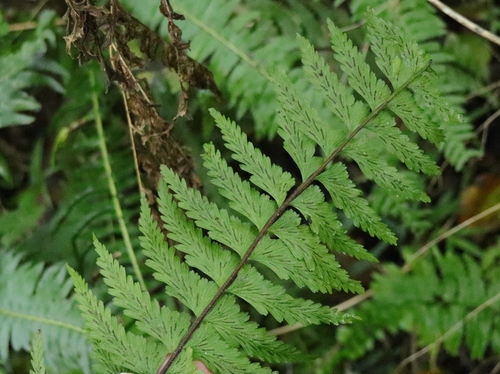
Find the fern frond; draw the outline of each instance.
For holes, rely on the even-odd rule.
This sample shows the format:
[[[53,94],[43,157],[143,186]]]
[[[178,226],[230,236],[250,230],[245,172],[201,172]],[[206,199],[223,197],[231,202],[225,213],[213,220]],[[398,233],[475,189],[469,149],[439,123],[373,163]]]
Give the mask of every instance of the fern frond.
[[[393,334],[400,331],[416,334],[420,347],[432,344],[446,334],[443,345],[447,352],[454,356],[458,354],[459,348],[464,344],[470,349],[472,357],[479,359],[484,356],[488,342],[500,341],[498,319],[493,316],[498,313],[498,304],[481,311],[483,317],[464,320],[469,313],[492,297],[498,297],[498,286],[484,277],[484,272],[476,261],[467,255],[457,255],[450,251],[444,255],[436,254],[432,260],[420,260],[409,274],[404,274],[396,267],[388,266],[384,275],[378,275],[373,283],[374,298],[359,309],[359,315],[362,319],[361,323],[348,327],[342,327],[339,333],[339,340],[342,345],[341,356],[350,359],[362,356],[373,346],[375,339],[380,339],[387,333]],[[450,330],[463,320],[462,327],[450,334]],[[496,345],[494,349],[497,354],[500,346]]]
[[[362,55],[347,37],[333,22],[329,20],[328,25],[331,37],[330,41],[335,54],[334,54],[336,61],[338,61],[343,71],[347,76],[349,80],[349,85],[363,97],[372,110],[376,109],[380,103],[388,99],[391,94],[390,90],[384,82],[376,77]]]
[[[15,41],[5,36],[0,57],[0,69],[2,73],[0,80],[0,122],[0,128],[15,125],[23,125],[31,123],[34,118],[30,113],[40,110],[40,105],[35,98],[27,93],[25,89],[42,84],[50,86],[58,92],[62,92],[62,87],[55,79],[50,77],[50,72],[60,76],[68,73],[54,61],[49,62],[40,57],[46,52],[49,46],[55,42],[55,32],[49,28],[55,14],[44,11],[40,17],[36,31],[28,40],[22,43],[22,48],[16,51],[12,51],[13,45],[6,44]],[[5,22],[1,19],[0,24]]]
[[[483,154],[482,150],[469,147],[464,147],[464,145],[476,138],[471,125],[468,120],[464,119],[458,122],[454,122],[452,126],[446,126],[444,130],[448,140],[441,147],[445,156],[455,167],[459,171],[472,159],[480,158]]]
[[[212,179],[213,184],[217,186],[222,196],[226,197],[230,201],[229,204],[232,209],[248,219],[258,230],[263,228],[268,218],[275,210],[278,206],[268,196],[260,193],[252,188],[248,181],[243,181],[234,171],[230,169],[226,162],[221,156],[219,151],[216,151],[213,145],[205,145],[205,151],[206,155],[205,159],[210,156],[209,170],[208,174]],[[235,195],[233,191],[240,191],[240,194]]]
[[[249,358],[271,362],[282,362],[296,359],[299,353],[270,337],[239,308],[238,302],[243,301],[261,315],[272,315],[277,322],[309,324],[336,324],[350,322],[353,317],[310,300],[294,297],[262,267],[267,268],[283,279],[290,279],[298,286],[321,292],[336,290],[359,292],[363,289],[342,270],[330,251],[338,250],[365,259],[374,258],[347,236],[334,210],[339,208],[361,229],[390,243],[397,241],[395,235],[374,211],[350,177],[342,158],[354,159],[364,174],[384,188],[405,198],[425,201],[428,197],[410,181],[413,171],[401,172],[378,159],[381,152],[371,142],[391,150],[409,169],[434,174],[437,169],[433,163],[396,128],[395,114],[389,106],[401,95],[434,95],[428,80],[420,77],[429,69],[430,60],[424,55],[395,86],[390,87],[375,75],[345,35],[330,23],[333,47],[350,84],[361,97],[355,97],[302,39],[304,57],[314,87],[323,93],[335,117],[330,123],[313,104],[297,93],[297,89],[284,74],[277,70],[268,74],[276,88],[279,107],[279,124],[285,147],[299,167],[302,180],[297,181],[251,144],[236,124],[214,110],[212,115],[233,158],[250,177],[245,182],[212,144],[205,145],[204,164],[221,194],[228,200],[230,210],[221,208],[193,189],[171,169],[163,167],[158,199],[163,227],[159,227],[143,200],[140,223],[141,245],[156,279],[165,284],[166,294],[182,304],[183,312],[173,312],[151,301],[98,243],[99,263],[116,304],[137,321],[137,327],[155,340],[147,340],[151,354],[150,359],[141,361],[142,350],[130,353],[135,344],[146,344],[145,338],[128,333],[92,295],[82,280],[72,272],[90,338],[98,348],[98,360],[103,367],[105,357],[115,366],[120,355],[127,356],[127,362],[120,364],[131,370],[150,372],[162,349],[169,355],[156,372],[162,374],[192,360],[201,360],[215,373],[270,373],[269,369],[250,362]],[[439,139],[439,129],[422,126],[421,134],[435,142]],[[420,114],[423,110],[416,101],[403,97],[400,107],[408,106]],[[372,32],[379,27],[387,27],[374,18]],[[381,50],[397,53],[381,40]],[[404,38],[404,48],[414,48]],[[195,319],[188,327],[191,313]]]
[[[340,131],[335,135],[338,140],[331,154],[323,158],[314,155],[313,148],[318,145],[321,133],[326,133],[326,122],[319,120],[316,112],[295,93],[292,85],[281,73],[273,77],[278,87],[278,99],[282,105],[280,113],[282,132],[286,147],[291,148],[287,143],[301,144],[301,139],[310,136],[305,148],[312,157],[312,161],[304,159],[292,151],[292,157],[305,162],[299,166],[302,175],[307,177],[298,187],[289,191],[294,181],[279,169],[275,168],[273,177],[265,177],[272,168],[267,158],[255,150],[240,133],[234,123],[213,112],[217,126],[221,129],[228,148],[236,154],[233,158],[242,164],[242,168],[250,173],[250,182],[274,199],[277,209],[257,232],[264,221],[256,220],[257,212],[270,209],[269,199],[254,191],[229,169],[213,146],[205,146],[205,164],[225,195],[240,214],[250,213],[248,219],[259,226],[255,229],[201,197],[198,191],[189,191],[184,183],[170,170],[163,168],[164,181],[173,195],[169,198],[165,193],[159,198],[167,231],[173,231],[170,222],[181,219],[166,215],[165,201],[172,202],[172,197],[176,199],[178,205],[197,226],[206,230],[209,237],[235,251],[242,259],[204,310],[204,318],[209,319],[209,312],[222,296],[221,289],[249,301],[260,313],[267,313],[269,306],[263,307],[262,300],[249,300],[248,295],[236,293],[241,277],[249,277],[243,269],[248,269],[247,260],[256,260],[253,256],[261,242],[269,241],[269,234],[274,234],[289,252],[288,256],[302,261],[308,269],[317,269],[312,259],[328,253],[309,227],[302,225],[300,215],[286,209],[316,180],[322,183],[328,191],[335,206],[341,208],[362,229],[389,242],[394,242],[395,238],[388,228],[373,212],[349,178],[344,165],[340,162],[330,163],[342,152],[356,144],[356,140],[363,141],[364,129],[370,127],[372,121],[385,121],[383,114],[389,103],[402,92],[416,88],[432,90],[418,77],[428,69],[430,62],[428,58],[423,65],[416,65],[410,76],[392,91],[382,81],[377,79],[345,36],[331,25],[333,46],[340,49],[339,58],[349,78],[349,82],[367,102],[371,110],[365,109],[366,104],[359,104],[357,108],[362,108],[360,121],[351,131]],[[376,162],[362,164],[378,154],[368,149],[358,157],[351,151],[354,159],[374,176],[378,171]],[[417,196],[423,199],[421,192],[396,182],[394,189],[411,197]],[[388,170],[386,180],[396,179],[396,171],[379,165],[380,169]],[[349,115],[344,103],[333,102],[332,105],[340,107],[337,113]],[[435,172],[435,167],[431,161],[421,157],[427,171]],[[243,201],[250,201],[256,197],[257,204],[250,209],[241,207]],[[263,288],[249,281],[249,285],[263,293]],[[424,129],[423,133],[428,137],[437,130]],[[184,243],[186,239],[176,235],[174,240]],[[270,311],[278,320],[284,317]],[[314,276],[325,271],[323,266]],[[382,132],[378,136],[384,136],[383,128],[376,128]],[[291,313],[282,307],[282,314]],[[415,110],[422,110],[414,103]],[[201,322],[200,316],[194,325]],[[308,176],[305,170],[312,171]],[[390,184],[379,183],[385,187]],[[339,82],[332,78],[330,82]],[[398,148],[400,143],[392,146]],[[322,195],[318,201],[322,202]]]
[[[45,356],[46,364],[50,371],[56,373],[61,373],[67,370],[80,370],[88,374],[90,367],[89,356],[90,348],[83,333],[81,318],[73,300],[67,298],[72,286],[67,280],[64,266],[54,265],[45,269],[43,263],[32,264],[28,263],[20,264],[21,257],[4,250],[0,264],[0,359],[7,360],[9,351],[9,344],[15,352],[22,349],[29,350],[34,332],[41,330],[45,349]]]

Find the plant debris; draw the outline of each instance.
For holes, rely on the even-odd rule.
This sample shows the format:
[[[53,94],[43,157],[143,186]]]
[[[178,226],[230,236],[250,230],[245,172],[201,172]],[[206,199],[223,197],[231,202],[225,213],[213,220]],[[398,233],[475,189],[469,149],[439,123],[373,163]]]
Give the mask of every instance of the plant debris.
[[[95,6],[92,0],[66,0],[68,8],[65,18],[67,25],[67,33],[65,37],[67,52],[71,55],[72,47],[76,47],[79,62],[83,63],[90,60],[96,60],[105,72],[108,82],[117,82],[123,90],[128,112],[132,120],[134,145],[140,170],[146,174],[149,186],[144,188],[148,196],[152,197],[150,189],[156,190],[159,179],[159,165],[164,164],[173,169],[193,187],[199,187],[201,183],[199,179],[194,173],[192,160],[187,150],[177,143],[171,133],[176,119],[186,115],[189,96],[187,88],[210,89],[215,95],[220,95],[212,74],[206,67],[189,57],[186,53],[191,43],[182,41],[182,30],[173,22],[185,18],[173,10],[168,0],[161,0],[160,10],[167,19],[170,41],[166,41],[126,11],[117,0],[111,0],[109,8]],[[161,118],[153,101],[147,83],[134,75],[134,69],[139,69],[154,61],[159,61],[164,66],[176,72],[181,86],[181,94],[176,116],[169,122]],[[136,41],[143,56],[138,56],[128,47],[131,40]]]

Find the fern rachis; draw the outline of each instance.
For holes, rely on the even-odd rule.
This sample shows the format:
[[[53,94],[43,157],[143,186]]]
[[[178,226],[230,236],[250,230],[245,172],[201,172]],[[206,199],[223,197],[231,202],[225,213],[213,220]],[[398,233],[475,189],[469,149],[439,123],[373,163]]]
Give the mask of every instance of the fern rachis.
[[[236,125],[212,109],[211,113],[233,158],[251,178],[245,182],[228,165],[213,145],[205,145],[204,161],[210,176],[237,216],[211,203],[198,191],[192,190],[170,169],[162,167],[163,179],[159,189],[159,207],[168,237],[185,256],[182,262],[168,245],[144,202],[141,216],[142,246],[157,279],[166,284],[166,293],[181,301],[196,317],[190,324],[190,313],[172,311],[151,301],[98,244],[99,264],[116,303],[125,309],[126,314],[137,320],[138,329],[160,341],[162,345],[150,341],[150,362],[127,362],[126,369],[149,372],[163,346],[168,355],[156,373],[194,373],[193,359],[202,360],[213,372],[252,373],[269,373],[268,369],[247,360],[252,357],[266,361],[282,362],[296,357],[295,349],[288,353],[282,343],[274,340],[238,309],[237,298],[245,300],[263,315],[270,313],[279,322],[310,324],[350,322],[351,317],[311,301],[292,297],[281,287],[264,278],[252,263],[260,263],[283,279],[291,279],[297,286],[323,292],[338,290],[361,292],[362,288],[339,266],[329,248],[361,258],[374,260],[373,256],[348,237],[318,184],[323,186],[334,206],[340,209],[361,229],[389,243],[395,243],[395,236],[370,207],[348,175],[343,159],[352,159],[366,175],[382,187],[409,199],[427,201],[427,195],[413,186],[411,178],[378,156],[380,151],[370,143],[381,144],[411,170],[433,175],[439,170],[395,124],[395,115],[415,114],[416,118],[424,118],[423,111],[431,110],[437,116],[454,117],[439,100],[429,109],[428,105],[437,96],[432,90],[429,74],[430,60],[392,26],[370,15],[368,25],[378,63],[393,88],[376,77],[352,43],[333,23],[328,23],[335,56],[357,96],[336,77],[306,39],[300,39],[305,74],[323,97],[333,116],[328,122],[321,118],[316,109],[302,99],[283,72],[276,70],[270,73],[278,95],[280,136],[284,139],[284,147],[298,166],[302,179],[300,183],[256,149]],[[125,334],[101,304],[97,303],[79,277],[72,271],[80,301],[90,332],[105,324],[109,327],[91,336],[102,365],[124,365],[118,358],[142,339],[131,333]],[[414,121],[408,127],[436,144],[441,140],[440,129]],[[147,320],[141,317],[140,310],[127,302],[127,294],[152,314]],[[116,351],[106,331],[121,330],[116,337],[123,351]],[[400,63],[395,68],[387,65],[398,59]],[[388,40],[377,38],[377,34],[388,35]],[[160,335],[152,325],[158,326],[164,332]],[[318,146],[325,156],[316,155]],[[104,317],[93,320],[93,313]],[[398,35],[398,45],[392,44]]]

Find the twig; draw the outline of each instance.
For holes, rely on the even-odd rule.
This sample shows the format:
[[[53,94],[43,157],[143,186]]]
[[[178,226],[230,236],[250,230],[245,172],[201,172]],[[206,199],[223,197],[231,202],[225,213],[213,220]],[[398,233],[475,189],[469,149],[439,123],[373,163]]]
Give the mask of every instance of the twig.
[[[454,325],[442,335],[433,342],[420,350],[414,353],[402,361],[397,367],[395,372],[398,373],[403,367],[425,354],[429,352],[435,347],[443,342],[451,335],[463,326],[467,322],[473,318],[485,309],[492,306],[495,303],[500,300],[500,293],[496,294],[481,304]]]
[[[471,93],[466,97],[466,101],[469,101],[474,98],[478,96],[481,96],[500,87],[500,81],[496,81]]]
[[[422,256],[429,250],[440,242],[467,227],[493,213],[500,211],[500,203],[499,203],[479,213],[456,226],[440,235],[423,246],[415,253],[410,257],[402,268],[402,272],[408,272],[416,259]]]
[[[465,27],[482,37],[500,46],[500,37],[483,28],[455,11],[449,7],[438,0],[428,0],[429,2],[441,11]]]
[[[129,131],[129,135],[133,154],[135,170],[139,188],[140,192],[144,193],[144,189],[141,178],[138,159],[137,154],[137,150],[135,144],[133,133],[134,128],[132,119],[130,113],[127,96],[126,90],[124,89],[123,84],[118,84],[119,89],[121,93],[124,105],[127,121]],[[110,57],[114,50],[120,59],[123,68],[129,69],[130,76],[134,78],[134,81],[141,92],[146,101],[149,103],[149,98],[142,88],[142,87],[135,79],[135,75],[133,75],[128,66],[123,59],[116,45],[112,43],[109,48],[110,52]],[[111,63],[114,69],[116,70],[115,62],[111,58]]]
[[[38,22],[34,21],[30,21],[30,22],[17,23],[9,25],[9,32],[19,32],[36,29],[37,25],[38,27]],[[57,26],[62,26],[66,25],[66,23],[62,18],[58,18],[55,22],[56,27]]]
[[[139,164],[137,153],[133,132],[134,128],[129,108],[127,99],[127,95],[124,90],[120,86],[120,89],[123,100],[127,121],[129,132],[130,141],[133,154],[136,176],[140,192],[143,193],[145,192],[140,173]]]
[[[130,68],[123,56],[118,46],[113,42],[110,46],[110,53],[115,52],[119,60],[121,66],[120,67],[124,69],[127,73],[127,77],[129,77],[133,80],[134,84],[134,88],[138,90],[141,94],[147,104],[152,106],[153,104],[144,89],[139,83],[136,77]],[[111,60],[112,65],[116,69],[115,63]]]
[[[485,148],[488,135],[488,130],[491,124],[499,117],[500,117],[500,109],[499,109],[490,116],[478,127],[477,131],[480,132],[482,131],[483,133],[481,141],[481,150]]]
[[[98,98],[96,92],[93,90],[91,97],[92,101],[96,127],[97,129],[103,162],[110,192],[115,212],[123,238],[126,249],[137,279],[143,291],[147,289],[133,249],[127,227],[124,220],[123,212],[121,208],[115,183],[112,175],[112,171],[109,157],[105,141],[102,120],[100,113]],[[93,71],[91,70],[89,74],[92,87],[95,87],[95,76]]]

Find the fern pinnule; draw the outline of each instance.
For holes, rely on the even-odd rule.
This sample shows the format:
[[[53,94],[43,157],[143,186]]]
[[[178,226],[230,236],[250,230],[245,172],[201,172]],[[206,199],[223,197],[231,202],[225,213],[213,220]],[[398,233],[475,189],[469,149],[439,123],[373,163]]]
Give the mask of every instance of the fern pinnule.
[[[334,116],[340,120],[337,124],[339,128],[334,133],[353,131],[362,121],[365,116],[368,115],[368,108],[360,101],[355,99],[351,89],[340,82],[338,76],[332,73],[329,66],[326,63],[318,54],[311,43],[306,39],[301,36],[297,37],[302,56],[302,61],[306,75],[315,88],[323,97],[328,109]],[[323,148],[326,154],[333,153],[333,149]]]
[[[210,112],[220,128],[225,145],[225,147],[231,151],[231,156],[234,160],[239,162],[241,168],[250,174],[250,182],[264,191],[273,198],[278,206],[283,203],[290,189],[295,185],[295,181],[290,173],[284,171],[278,166],[272,163],[270,159],[248,141],[247,137],[235,123],[227,120],[219,113],[212,109]]]
[[[208,176],[211,177],[212,183],[217,186],[222,196],[229,200],[229,205],[232,209],[248,219],[257,229],[261,229],[276,209],[278,205],[268,195],[260,193],[257,190],[253,189],[248,181],[244,181],[228,166],[226,161],[222,157],[219,151],[211,143],[204,146],[205,156],[205,160],[209,157],[211,161],[206,163],[208,170]],[[235,195],[233,191],[240,191],[241,193]]]
[[[330,32],[330,41],[334,54],[335,60],[339,63],[342,70],[347,76],[350,86],[360,94],[372,110],[376,109],[380,103],[388,99],[391,94],[391,90],[382,80],[377,78],[375,74],[365,61],[364,57],[347,37],[332,21],[328,20],[328,28]]]
[[[376,214],[365,199],[361,195],[361,191],[355,187],[354,183],[350,180],[344,163],[337,162],[330,167],[321,174],[318,179],[328,191],[335,206],[343,210],[346,215],[352,219],[354,224],[373,236],[376,236],[389,243],[395,244],[396,240],[395,236],[388,227]]]
[[[440,173],[439,167],[413,142],[396,125],[395,120],[391,114],[384,110],[366,129],[372,136],[376,137],[389,153],[395,155],[400,161],[404,163],[409,170],[422,173],[433,176]],[[416,117],[423,120],[423,113],[419,113],[418,110],[411,110],[417,105],[408,98],[411,94],[407,91],[401,91],[397,97],[389,103],[388,109],[395,112],[398,115],[405,111],[410,111],[416,116],[410,121],[414,122]],[[408,198],[418,199],[422,200],[421,193],[414,194],[408,196]],[[381,137],[377,134],[385,134]],[[407,105],[402,103],[409,103]]]

